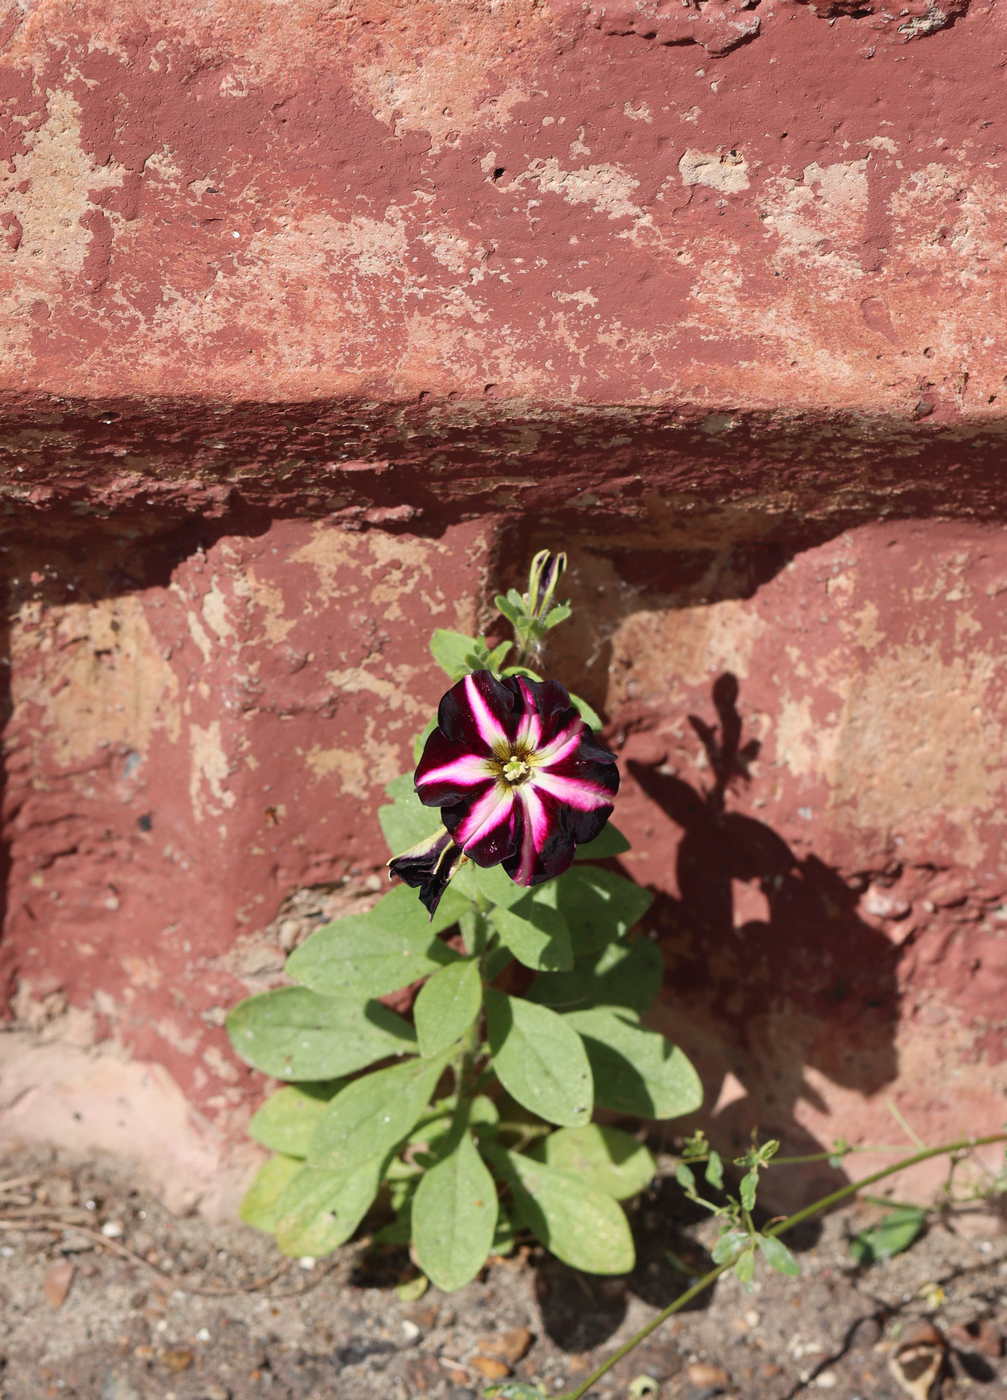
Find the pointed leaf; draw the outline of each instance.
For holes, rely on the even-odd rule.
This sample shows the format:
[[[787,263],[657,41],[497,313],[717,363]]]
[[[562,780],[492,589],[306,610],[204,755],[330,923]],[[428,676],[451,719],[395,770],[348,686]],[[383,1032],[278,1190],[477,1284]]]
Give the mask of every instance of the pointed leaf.
[[[907,1249],[921,1233],[926,1223],[926,1211],[912,1206],[900,1206],[890,1211],[875,1225],[856,1234],[850,1242],[851,1253],[858,1263],[867,1264],[891,1257]]]
[[[558,907],[566,918],[578,953],[601,949],[609,943],[622,937],[644,914],[652,902],[652,894],[611,871],[588,865],[575,865],[559,879]]]
[[[719,1265],[728,1263],[737,1255],[738,1251],[746,1247],[749,1243],[751,1238],[747,1232],[728,1229],[721,1234],[716,1241],[711,1252],[711,1257],[714,1264]]]
[[[579,861],[607,859],[621,855],[630,849],[630,843],[620,831],[609,821],[598,836],[592,841],[576,847],[575,859]]]
[[[342,998],[382,996],[429,975],[457,958],[458,954],[436,938],[438,933],[452,926],[467,909],[467,901],[450,890],[445,892],[433,920],[429,920],[414,891],[403,884],[384,897],[365,915],[348,915],[315,931],[287,960],[286,974],[319,994]]]
[[[277,1218],[276,1205],[285,1188],[302,1167],[303,1162],[295,1158],[281,1155],[271,1157],[260,1167],[239,1206],[239,1218],[251,1227],[270,1233],[275,1229]]]
[[[589,1121],[593,1101],[591,1072],[584,1046],[576,1032],[566,1020],[547,1008],[489,989],[486,994],[488,1037],[493,1056],[492,1069],[506,1090],[521,1104],[548,1121],[565,1126],[577,1126]]]
[[[767,1263],[776,1271],[791,1276],[798,1276],[801,1272],[799,1263],[787,1246],[775,1236],[768,1236],[760,1235],[757,1239],[757,1244]]]
[[[739,1186],[739,1197],[743,1208],[747,1211],[751,1211],[755,1208],[758,1182],[758,1171],[757,1167],[752,1167],[741,1179]]]
[[[497,1220],[497,1194],[493,1180],[466,1131],[448,1155],[427,1170],[417,1187],[412,1206],[413,1242],[418,1263],[436,1286],[447,1292],[456,1290],[472,1279],[484,1264],[492,1246]]]
[[[469,654],[480,649],[480,643],[477,638],[446,629],[436,629],[431,636],[430,651],[434,659],[452,680],[458,680],[471,670],[468,662]]]
[[[375,1161],[350,1173],[338,1173],[305,1165],[289,1182],[276,1203],[276,1222],[273,1228],[278,1246],[282,1253],[294,1257],[319,1257],[329,1253],[350,1238],[377,1195],[381,1174],[381,1162]]]
[[[677,1182],[688,1195],[694,1196],[696,1192],[696,1185],[695,1174],[687,1164],[680,1162],[675,1168],[674,1174]]]
[[[379,823],[392,856],[399,854],[437,833],[442,827],[439,812],[422,804],[414,792],[410,795],[399,796],[393,803],[380,806],[378,810]]]
[[[255,1140],[273,1151],[292,1157],[306,1158],[312,1135],[327,1103],[342,1086],[341,1080],[319,1085],[309,1084],[283,1087],[272,1094],[252,1117],[248,1125],[248,1132]]]
[[[711,1149],[705,1171],[705,1178],[708,1184],[719,1190],[723,1190],[723,1161],[719,1154]]]
[[[620,1007],[594,1007],[568,1013],[562,1019],[581,1034],[592,1068],[597,1103],[618,1112],[646,1118],[671,1118],[694,1112],[702,1105],[703,1091],[698,1075],[685,1055],[658,1032],[645,1029],[632,1012]]]
[[[545,628],[550,630],[569,618],[572,614],[572,608],[568,603],[554,605],[542,620],[542,623]]]
[[[498,674],[514,644],[509,640],[500,643],[486,654],[486,668]]]
[[[603,720],[588,702],[581,697],[571,692],[570,697],[572,703],[585,723],[593,730],[600,730],[603,726]]]
[[[528,894],[526,887],[515,884],[500,866],[482,868],[468,861],[459,870],[452,882],[453,891],[471,900],[481,899],[492,905],[503,907],[510,907]]]
[[[414,773],[410,772],[402,774],[391,780],[385,786],[384,792],[394,801],[398,801],[415,796]],[[432,727],[436,727],[435,720]]]
[[[529,1153],[533,1158],[558,1169],[572,1172],[590,1185],[619,1200],[634,1196],[646,1188],[653,1179],[656,1169],[653,1158],[646,1147],[624,1131],[607,1125],[588,1124],[582,1127],[558,1129],[536,1143]]]
[[[566,920],[556,906],[559,885],[554,880],[525,895],[508,908],[496,908],[492,911],[491,920],[503,944],[524,966],[540,971],[564,971],[573,967],[573,953],[569,929]]]
[[[595,1005],[622,1006],[640,1012],[647,1011],[659,993],[664,971],[661,953],[657,945],[641,938],[629,943],[612,943],[598,955],[578,958],[571,972],[537,976],[528,995],[530,999],[560,1010],[577,1010]]]
[[[241,1002],[229,1014],[226,1025],[234,1050],[248,1063],[266,1073],[285,1080],[320,1080],[344,1076],[386,1057],[405,1054],[415,1049],[415,1033],[404,1019],[378,1002],[354,1003],[322,996],[302,987],[291,987],[263,993]]]
[[[516,603],[508,597],[497,594],[494,599],[494,604],[498,611],[515,626],[523,616],[523,610],[520,600]]]
[[[311,1165],[347,1174],[376,1159],[383,1159],[411,1130],[425,1109],[446,1063],[446,1056],[431,1060],[410,1059],[405,1063],[380,1070],[352,1082],[331,1101],[317,1127],[310,1147],[308,1160]]]
[[[558,1258],[572,1267],[594,1274],[620,1274],[632,1270],[635,1260],[633,1241],[626,1217],[617,1202],[608,1194],[586,1183],[574,1173],[544,1165],[520,1154],[497,1149],[491,1157],[512,1188],[514,1215]]]
[[[414,1008],[414,1017],[421,1057],[428,1058],[438,1054],[452,1045],[468,1030],[480,1010],[482,1002],[482,983],[477,960],[471,958],[457,961],[435,973],[420,990]]]

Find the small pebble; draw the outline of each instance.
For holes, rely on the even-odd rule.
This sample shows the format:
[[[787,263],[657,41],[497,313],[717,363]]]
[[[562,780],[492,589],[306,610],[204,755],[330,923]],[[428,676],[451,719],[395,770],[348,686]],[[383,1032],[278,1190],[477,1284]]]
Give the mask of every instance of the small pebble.
[[[728,1374],[723,1368],[704,1362],[697,1361],[689,1364],[686,1370],[686,1375],[691,1385],[704,1389],[710,1389],[726,1387],[730,1384],[730,1379]]]
[[[477,1354],[470,1359],[468,1363],[471,1368],[477,1371],[480,1375],[489,1380],[500,1380],[506,1378],[510,1373],[510,1367],[504,1362],[498,1359]]]
[[[482,1356],[500,1359],[512,1364],[521,1359],[529,1350],[533,1336],[527,1327],[519,1327],[483,1336],[477,1342],[478,1351]]]

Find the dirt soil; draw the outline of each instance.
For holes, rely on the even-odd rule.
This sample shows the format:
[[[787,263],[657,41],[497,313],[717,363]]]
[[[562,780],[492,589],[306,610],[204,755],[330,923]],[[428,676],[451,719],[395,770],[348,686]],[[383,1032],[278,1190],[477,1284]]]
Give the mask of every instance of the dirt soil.
[[[550,1395],[572,1386],[708,1266],[711,1224],[686,1212],[675,1184],[664,1179],[635,1210],[642,1260],[629,1278],[598,1279],[576,1274],[528,1248],[499,1261],[458,1294],[402,1299],[397,1288],[417,1275],[404,1252],[375,1248],[363,1237],[330,1260],[286,1263],[252,1230],[173,1216],[111,1164],[69,1162],[54,1154],[13,1150],[0,1158],[0,1397],[5,1400],[75,1397],[98,1400],[474,1400],[494,1377],[540,1381]],[[851,1260],[847,1238],[877,1214],[863,1205],[832,1215],[822,1227],[792,1241],[803,1264],[799,1280],[763,1271],[750,1293],[728,1277],[690,1311],[666,1324],[592,1390],[593,1400],[782,1400],[824,1392],[839,1400],[1007,1400],[1007,1234],[995,1211],[959,1212],[934,1225],[909,1251],[884,1263],[858,1269]],[[939,1363],[940,1374],[927,1392],[904,1373]]]

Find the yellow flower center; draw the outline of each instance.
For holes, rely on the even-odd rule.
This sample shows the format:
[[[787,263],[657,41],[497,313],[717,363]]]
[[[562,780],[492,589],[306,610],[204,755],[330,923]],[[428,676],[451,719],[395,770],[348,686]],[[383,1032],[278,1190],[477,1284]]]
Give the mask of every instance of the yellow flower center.
[[[502,775],[509,784],[516,785],[524,781],[530,774],[530,766],[526,760],[516,754],[511,754],[501,767]]]
[[[528,781],[537,765],[537,756],[533,750],[524,745],[512,747],[502,744],[496,748],[493,758],[488,761],[487,767],[502,788],[518,786]]]

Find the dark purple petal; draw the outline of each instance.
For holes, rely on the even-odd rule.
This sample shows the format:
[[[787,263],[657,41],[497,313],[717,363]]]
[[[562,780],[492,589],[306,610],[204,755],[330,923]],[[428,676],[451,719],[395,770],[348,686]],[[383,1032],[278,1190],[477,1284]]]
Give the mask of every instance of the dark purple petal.
[[[532,886],[563,873],[574,860],[575,838],[568,822],[565,809],[548,795],[535,790],[529,784],[520,789],[519,802],[515,804],[520,813],[519,842],[515,851],[502,862],[505,872],[519,885]]]
[[[409,886],[419,889],[419,898],[432,917],[448,884],[456,869],[462,853],[452,840],[448,832],[442,829],[439,833],[389,861],[388,866],[390,874],[401,879]]]
[[[619,773],[614,757],[588,738],[558,762],[544,764],[539,772],[543,777],[585,783],[613,797],[618,791],[620,782]]]
[[[443,809],[442,818],[453,838],[465,855],[481,866],[487,867],[498,863],[515,850],[518,838],[516,822],[517,803],[515,797],[515,789],[501,791],[501,785],[495,784],[475,802],[459,803]]]
[[[495,776],[486,769],[489,757],[481,752],[477,754],[463,752],[459,745],[446,738],[438,728],[429,735],[415,773],[415,782],[417,794],[426,806],[441,806],[461,800],[468,801],[474,800]]]
[[[523,707],[533,707],[539,716],[541,728],[540,746],[545,747],[554,742],[557,736],[573,722],[583,723],[571,701],[568,691],[560,683],[549,680],[540,682],[524,677],[512,679],[520,683]]]
[[[469,674],[454,685],[442,698],[438,712],[438,726],[446,739],[456,746],[456,757],[466,752],[491,756],[496,745],[509,743],[513,738],[519,716],[515,712],[520,702],[517,691],[511,680],[501,682],[486,670]]]

